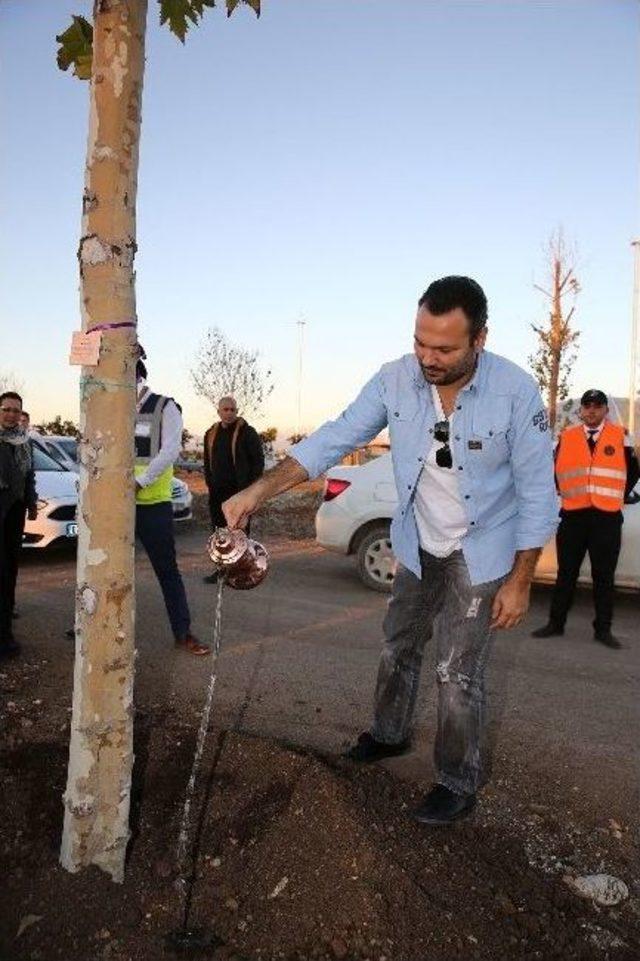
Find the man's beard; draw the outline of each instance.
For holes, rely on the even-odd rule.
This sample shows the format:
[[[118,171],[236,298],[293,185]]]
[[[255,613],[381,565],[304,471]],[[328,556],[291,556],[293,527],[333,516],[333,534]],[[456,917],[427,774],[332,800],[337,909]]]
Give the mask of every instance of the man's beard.
[[[426,381],[431,384],[440,385],[445,386],[456,382],[471,374],[475,368],[477,357],[475,349],[471,348],[465,356],[455,367],[446,369],[441,368],[427,367],[421,364],[421,368]]]

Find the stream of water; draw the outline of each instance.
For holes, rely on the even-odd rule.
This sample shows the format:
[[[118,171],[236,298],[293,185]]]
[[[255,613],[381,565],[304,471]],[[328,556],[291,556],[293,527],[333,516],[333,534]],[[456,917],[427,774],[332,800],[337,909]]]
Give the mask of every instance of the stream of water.
[[[178,873],[176,886],[180,894],[183,930],[186,930],[188,922],[190,886],[188,876],[191,866],[189,862],[192,813],[192,804],[208,729],[216,680],[221,641],[222,605],[224,578],[221,574],[219,579],[214,617],[211,674],[197,738],[190,776],[187,787],[178,840],[176,857]]]

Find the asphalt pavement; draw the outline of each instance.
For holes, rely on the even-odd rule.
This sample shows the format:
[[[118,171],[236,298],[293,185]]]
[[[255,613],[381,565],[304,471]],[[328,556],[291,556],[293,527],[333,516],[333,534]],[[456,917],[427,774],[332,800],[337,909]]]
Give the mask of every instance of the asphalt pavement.
[[[241,593],[225,589],[221,654],[214,707],[214,723],[330,754],[340,752],[368,723],[387,597],[369,591],[359,581],[354,560],[322,551],[311,541],[264,540],[273,558],[268,578],[259,588]],[[580,591],[564,638],[533,640],[529,632],[546,620],[550,588],[535,587],[530,615],[520,628],[497,636],[490,669],[493,781],[508,776],[528,792],[551,783],[555,795],[569,800],[575,810],[597,818],[611,814],[632,819],[640,785],[635,758],[640,731],[638,680],[640,673],[639,596],[621,595],[618,599],[615,631],[625,648],[612,651],[593,641],[589,592]],[[66,711],[71,702],[73,644],[62,633],[72,623],[75,562],[72,552],[31,553],[23,562],[18,590],[21,619],[15,623],[24,647],[24,660],[47,664],[34,681],[34,698],[42,698],[43,710]],[[138,627],[137,708],[144,712],[177,711],[196,722],[209,676],[210,660],[174,650],[160,592],[146,557],[140,548],[137,564],[137,621]],[[178,531],[179,555],[193,617],[193,629],[203,641],[211,639],[215,589],[201,580],[211,567],[205,553],[206,530],[186,523]],[[435,722],[435,691],[433,653],[425,659],[413,750],[409,755],[385,763],[399,776],[427,785],[432,774],[430,754]]]

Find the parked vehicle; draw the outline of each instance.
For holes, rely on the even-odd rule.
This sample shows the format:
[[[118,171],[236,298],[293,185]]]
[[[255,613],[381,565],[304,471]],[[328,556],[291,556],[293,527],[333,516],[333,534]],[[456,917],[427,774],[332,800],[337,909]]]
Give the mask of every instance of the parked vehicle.
[[[76,463],[73,469],[68,468],[60,454],[56,459],[52,455],[52,445],[43,442],[51,438],[34,438],[32,444],[38,496],[38,515],[35,521],[26,521],[23,543],[23,547],[42,548],[74,541],[77,537],[78,468]],[[175,477],[172,482],[172,502],[174,521],[188,520],[192,518],[192,494],[187,484]]]
[[[67,469],[77,473],[79,469],[78,464],[78,443],[75,437],[59,435],[41,435],[37,440],[46,450],[49,455]]]
[[[77,474],[69,470],[51,456],[38,441],[32,444],[38,497],[38,510],[37,517],[34,521],[26,520],[22,546],[30,548],[45,548],[57,544],[75,542],[77,535],[76,513],[78,497],[78,479]]]
[[[324,499],[316,515],[316,534],[318,543],[329,550],[355,555],[361,579],[366,586],[378,591],[390,592],[396,567],[389,534],[391,519],[398,504],[390,454],[385,454],[361,466],[331,468],[325,482]],[[616,586],[621,588],[640,589],[640,499],[635,492],[630,499],[634,502],[625,505],[622,549],[616,574]],[[554,582],[557,571],[555,543],[553,539],[545,546],[536,570],[536,580]],[[580,583],[591,584],[590,564],[587,558],[580,572]]]
[[[183,481],[174,477],[172,481],[172,497],[173,515],[174,521],[180,521],[192,519],[192,504],[193,496],[187,484]]]

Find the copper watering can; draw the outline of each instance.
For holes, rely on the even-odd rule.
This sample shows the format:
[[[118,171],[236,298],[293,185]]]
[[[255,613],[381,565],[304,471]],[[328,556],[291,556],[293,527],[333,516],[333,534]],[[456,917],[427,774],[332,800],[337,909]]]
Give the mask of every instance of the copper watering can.
[[[217,528],[207,542],[207,551],[219,574],[224,577],[226,584],[235,589],[245,590],[257,586],[267,575],[269,563],[268,554],[262,545],[248,537],[244,531],[239,529]]]

